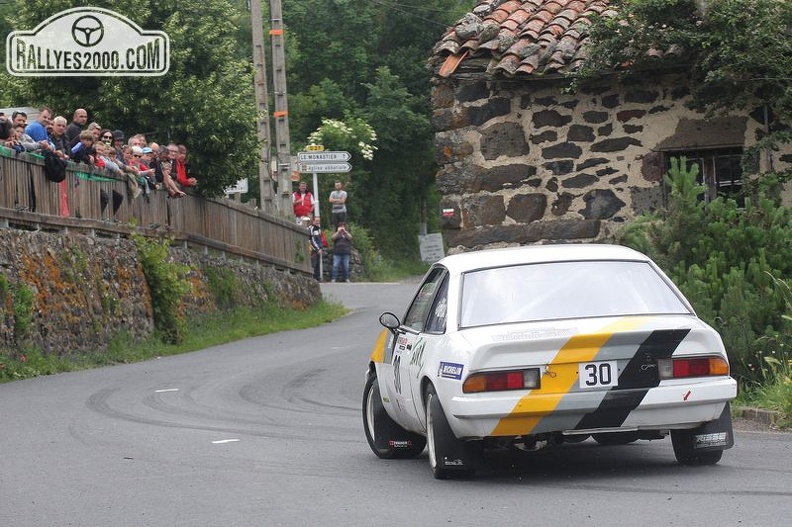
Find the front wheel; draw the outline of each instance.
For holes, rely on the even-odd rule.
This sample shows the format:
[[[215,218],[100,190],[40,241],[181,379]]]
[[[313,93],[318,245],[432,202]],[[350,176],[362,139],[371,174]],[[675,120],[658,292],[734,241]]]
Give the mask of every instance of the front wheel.
[[[362,409],[364,429],[368,444],[377,457],[384,459],[397,459],[414,458],[421,454],[426,444],[426,440],[423,436],[407,431],[396,423],[387,413],[382,403],[376,372],[368,376],[364,389]]]

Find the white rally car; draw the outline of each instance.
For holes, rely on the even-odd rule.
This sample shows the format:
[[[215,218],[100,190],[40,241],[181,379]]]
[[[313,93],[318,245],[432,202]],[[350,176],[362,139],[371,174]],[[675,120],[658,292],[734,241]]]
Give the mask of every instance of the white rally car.
[[[736,397],[737,384],[730,376],[727,356],[719,333],[699,319],[680,291],[646,255],[618,245],[573,244],[531,246],[464,253],[445,257],[430,268],[402,319],[389,312],[379,317],[384,328],[371,354],[363,396],[364,431],[372,451],[381,458],[417,457],[427,445],[431,468],[436,478],[475,472],[486,448],[516,447],[529,450],[592,438],[600,444],[625,444],[640,439],[658,439],[670,435],[677,462],[687,465],[715,464],[733,443],[729,402]]]

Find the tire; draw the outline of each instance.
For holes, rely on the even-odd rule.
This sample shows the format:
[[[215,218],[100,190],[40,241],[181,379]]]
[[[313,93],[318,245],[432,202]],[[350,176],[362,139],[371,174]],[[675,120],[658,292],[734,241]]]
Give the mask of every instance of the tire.
[[[614,432],[616,433],[593,434],[592,437],[598,444],[607,446],[624,445],[632,443],[639,439],[638,433],[634,432]]]
[[[459,441],[454,435],[449,425],[434,387],[430,383],[425,390],[425,398],[427,437],[426,437],[430,466],[434,479],[445,479],[451,477],[469,477],[475,475],[475,469],[473,465],[475,445]]]
[[[705,466],[718,464],[723,454],[723,450],[714,450],[696,451],[693,447],[694,442],[693,437],[693,432],[683,430],[681,431],[671,430],[671,437],[674,453],[678,463],[685,466]]]
[[[390,418],[383,406],[376,374],[372,373],[368,377],[364,389],[362,411],[364,430],[368,444],[376,456],[383,459],[401,459],[414,458],[421,454],[426,444],[426,439],[421,435],[407,431]]]

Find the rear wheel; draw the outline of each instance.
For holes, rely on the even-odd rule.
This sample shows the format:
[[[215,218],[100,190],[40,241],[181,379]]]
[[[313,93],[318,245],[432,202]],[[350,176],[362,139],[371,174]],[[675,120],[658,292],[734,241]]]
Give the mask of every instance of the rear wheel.
[[[723,454],[723,450],[696,451],[693,447],[694,443],[694,434],[692,431],[680,430],[671,430],[671,436],[673,448],[676,459],[681,465],[690,466],[699,466],[714,465],[719,462]]]
[[[396,423],[387,413],[382,403],[379,386],[376,374],[372,373],[367,379],[364,390],[362,409],[364,429],[367,441],[371,449],[379,458],[388,459],[395,459],[414,458],[421,454],[426,444],[426,440],[423,436],[406,430]]]
[[[425,398],[427,437],[427,446],[431,470],[436,479],[444,479],[454,476],[472,476],[475,472],[473,465],[473,453],[476,449],[476,445],[460,441],[454,436],[433,386],[431,384],[426,387]]]

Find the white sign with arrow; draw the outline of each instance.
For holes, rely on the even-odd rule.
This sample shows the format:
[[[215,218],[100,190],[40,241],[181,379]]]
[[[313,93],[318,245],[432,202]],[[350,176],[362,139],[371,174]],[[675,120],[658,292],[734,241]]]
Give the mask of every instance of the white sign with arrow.
[[[346,151],[307,151],[298,153],[298,161],[302,163],[314,163],[337,162],[343,162],[351,159],[351,154]]]

